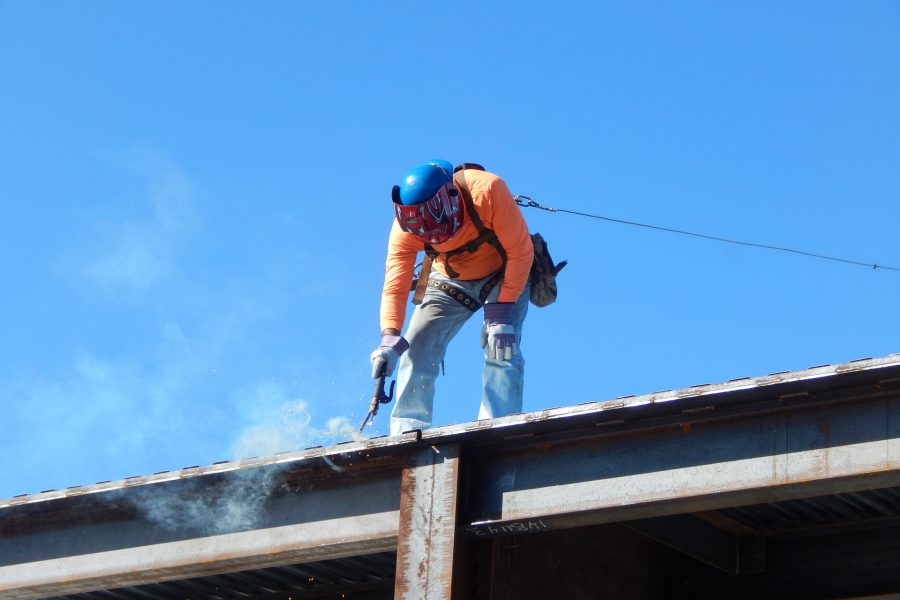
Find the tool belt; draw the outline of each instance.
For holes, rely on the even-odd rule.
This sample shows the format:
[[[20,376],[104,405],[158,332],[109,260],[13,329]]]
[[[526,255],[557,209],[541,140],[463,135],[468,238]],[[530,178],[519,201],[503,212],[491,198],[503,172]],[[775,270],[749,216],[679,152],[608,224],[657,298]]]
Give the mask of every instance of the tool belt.
[[[502,281],[503,273],[502,269],[489,276],[479,292],[477,299],[464,290],[447,281],[429,278],[430,260],[426,263],[423,263],[415,289],[415,293],[412,300],[413,304],[421,304],[427,288],[432,288],[446,294],[474,313],[482,306],[493,289]]]

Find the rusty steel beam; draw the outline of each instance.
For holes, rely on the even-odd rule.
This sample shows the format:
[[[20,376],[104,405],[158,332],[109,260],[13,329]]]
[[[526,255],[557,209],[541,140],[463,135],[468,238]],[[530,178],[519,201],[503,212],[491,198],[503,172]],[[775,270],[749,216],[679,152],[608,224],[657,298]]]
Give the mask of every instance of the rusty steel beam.
[[[900,485],[900,397],[864,399],[844,404],[810,404],[796,410],[788,407],[766,414],[686,422],[640,431],[535,446],[520,452],[497,453],[473,463],[471,489],[476,490],[464,510],[465,530],[476,537],[537,532],[548,529],[630,520]]]
[[[163,542],[153,540],[165,526],[137,512],[131,521],[122,521],[108,528],[94,524],[80,525],[49,532],[30,533],[4,538],[0,554],[0,600],[56,596],[176,580],[274,566],[389,551],[395,549],[400,511],[400,471],[379,473],[377,477],[304,489],[273,498],[258,507],[261,513],[255,528],[225,533],[205,532],[187,524],[167,533]]]
[[[459,474],[459,444],[441,446],[429,446],[418,453],[415,466],[405,469],[402,476],[395,598],[406,600],[450,600],[453,577],[453,568]]]
[[[391,550],[396,546],[397,513],[393,512],[330,522],[323,522],[217,536],[149,546],[0,567],[0,599],[9,600],[55,596],[132,586],[308,561],[314,561]]]

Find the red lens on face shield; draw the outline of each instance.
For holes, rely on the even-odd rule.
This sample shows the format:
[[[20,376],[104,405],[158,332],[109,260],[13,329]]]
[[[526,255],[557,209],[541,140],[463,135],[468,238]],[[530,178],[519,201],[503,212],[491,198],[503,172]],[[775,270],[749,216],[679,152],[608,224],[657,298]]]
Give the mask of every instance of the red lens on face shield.
[[[428,201],[414,205],[403,205],[398,202],[394,203],[395,212],[398,223],[402,230],[413,234],[429,244],[437,244],[445,242],[457,232],[461,224],[458,193],[451,182],[441,187],[435,195]]]

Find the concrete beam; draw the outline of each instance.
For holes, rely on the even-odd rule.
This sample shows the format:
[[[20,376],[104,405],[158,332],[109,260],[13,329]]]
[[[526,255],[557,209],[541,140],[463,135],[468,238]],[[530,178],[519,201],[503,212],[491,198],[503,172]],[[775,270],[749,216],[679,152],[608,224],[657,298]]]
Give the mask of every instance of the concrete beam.
[[[453,577],[454,549],[459,478],[459,445],[429,446],[418,453],[415,466],[404,469],[402,479],[395,598],[407,600],[450,600]]]

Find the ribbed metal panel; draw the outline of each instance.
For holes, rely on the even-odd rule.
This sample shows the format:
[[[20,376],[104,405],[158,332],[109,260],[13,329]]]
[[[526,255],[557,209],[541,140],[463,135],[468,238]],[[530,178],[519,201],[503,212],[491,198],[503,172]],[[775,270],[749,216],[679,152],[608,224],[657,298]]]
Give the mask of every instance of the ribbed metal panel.
[[[808,498],[742,507],[725,509],[720,511],[764,534],[776,534],[817,527],[851,523],[874,519],[900,517],[900,488],[887,488],[861,492]]]

